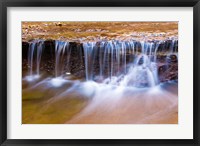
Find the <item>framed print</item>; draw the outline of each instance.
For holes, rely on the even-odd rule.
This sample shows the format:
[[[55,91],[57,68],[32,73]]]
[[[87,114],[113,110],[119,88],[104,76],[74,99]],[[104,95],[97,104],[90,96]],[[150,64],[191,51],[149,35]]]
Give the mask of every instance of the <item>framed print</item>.
[[[1,43],[1,65],[1,102],[1,145],[95,145],[99,144],[104,145],[112,144],[119,145],[199,145],[199,94],[198,89],[199,81],[198,52],[199,44],[199,0],[191,1],[187,0],[173,1],[156,0],[148,1],[127,0],[105,1],[84,1],[52,0],[42,1],[6,0],[1,2]]]

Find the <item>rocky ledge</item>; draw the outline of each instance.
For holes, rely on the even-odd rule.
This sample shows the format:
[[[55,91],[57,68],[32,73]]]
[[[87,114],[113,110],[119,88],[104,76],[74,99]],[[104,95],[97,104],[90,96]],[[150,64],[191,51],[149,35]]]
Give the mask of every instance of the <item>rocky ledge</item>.
[[[178,40],[174,41],[169,39],[161,42],[160,42],[156,52],[156,57],[157,61],[158,75],[160,82],[163,82],[173,80],[177,80],[178,78],[178,44]],[[60,74],[66,74],[64,73],[69,72],[73,75],[79,78],[83,78],[83,80],[86,76],[85,69],[86,69],[85,62],[85,57],[84,52],[83,43],[74,42],[70,42],[68,43],[68,47],[70,50],[70,61],[65,58],[67,58],[64,54],[64,58],[62,60],[62,71],[60,68]],[[55,40],[44,40],[43,42],[43,46],[41,59],[39,68],[41,72],[45,72],[55,77],[56,57]],[[22,42],[22,65],[23,71],[27,73],[27,72],[30,68],[28,61],[28,57],[30,44],[32,42]],[[97,49],[97,51],[93,60],[93,76],[99,75],[100,71],[99,57],[101,53],[99,47],[100,49],[100,45],[101,41],[96,43]],[[142,49],[141,42],[134,41],[134,45],[135,43],[135,48],[137,48],[137,52],[139,55],[142,51]],[[129,50],[128,52],[127,50],[125,57],[126,55],[126,60],[127,66],[128,66],[132,59],[132,55]],[[155,44],[157,43],[158,45],[158,41],[150,41],[149,43]],[[106,60],[105,64],[111,64],[111,60]],[[105,74],[109,71],[109,66],[108,68],[104,70]],[[33,61],[33,69],[35,65],[36,67],[36,61]],[[151,59],[154,56],[152,55]]]

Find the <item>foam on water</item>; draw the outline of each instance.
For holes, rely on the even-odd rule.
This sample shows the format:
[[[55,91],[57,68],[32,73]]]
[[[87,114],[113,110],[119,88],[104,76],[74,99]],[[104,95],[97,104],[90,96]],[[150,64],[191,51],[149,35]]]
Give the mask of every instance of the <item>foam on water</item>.
[[[54,87],[60,87],[64,84],[68,82],[69,82],[69,81],[61,77],[55,77],[57,78],[53,78],[48,81],[49,84]]]
[[[25,77],[24,80],[29,81],[27,82],[32,82],[39,79],[40,77],[40,75],[29,75]]]

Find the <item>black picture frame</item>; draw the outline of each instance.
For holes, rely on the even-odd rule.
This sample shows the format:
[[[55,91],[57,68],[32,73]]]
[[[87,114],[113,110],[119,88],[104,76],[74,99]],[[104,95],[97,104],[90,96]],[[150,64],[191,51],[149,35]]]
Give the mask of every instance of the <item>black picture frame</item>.
[[[162,146],[174,145],[179,146],[195,146],[200,145],[200,140],[199,136],[200,128],[200,110],[199,89],[199,73],[200,67],[198,67],[200,63],[200,25],[200,4],[199,0],[33,0],[35,1],[27,0],[1,0],[0,5],[0,55],[0,144],[3,146],[9,145],[7,146],[36,145],[78,145],[117,145],[127,145],[138,146],[136,145],[145,146],[153,146],[157,145]],[[7,8],[10,7],[74,7],[72,6],[81,7],[193,7],[193,29],[194,45],[193,49],[194,53],[193,60],[193,80],[194,86],[193,93],[193,110],[194,124],[193,131],[194,139],[150,139],[126,139],[124,140],[120,139],[116,140],[112,139],[103,139],[99,140],[95,139],[91,140],[91,139],[82,140],[78,139],[72,140],[56,140],[52,139],[46,140],[40,140],[36,139],[32,140],[16,139],[7,139],[7,76]]]

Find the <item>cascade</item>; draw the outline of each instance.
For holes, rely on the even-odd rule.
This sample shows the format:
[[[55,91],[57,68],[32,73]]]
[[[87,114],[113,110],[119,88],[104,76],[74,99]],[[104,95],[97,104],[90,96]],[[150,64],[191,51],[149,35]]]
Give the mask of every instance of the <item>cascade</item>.
[[[42,54],[42,53],[44,46],[44,41],[42,40],[35,40],[29,43],[28,54],[28,64],[29,72],[29,76],[36,76],[34,75],[39,76],[40,74],[40,65]]]
[[[177,52],[178,40],[171,40],[167,51],[165,41],[139,41],[131,40],[127,41],[111,40],[108,41],[106,40],[94,42],[85,42],[78,46],[78,49],[83,49],[83,55],[82,51],[79,53],[75,53],[71,54],[72,49],[74,49],[69,42],[55,40],[55,58],[54,71],[55,77],[61,77],[65,74],[70,75],[71,73],[71,65],[73,65],[73,57],[77,57],[84,60],[85,78],[86,81],[92,81],[109,84],[121,86],[146,87],[152,87],[159,84],[158,69],[158,65],[160,62],[160,58],[157,58],[158,55],[165,53],[166,58],[171,54],[178,55]],[[35,40],[29,43],[28,54],[28,68],[29,76],[39,76],[41,71],[40,70],[40,66],[45,46],[43,40]]]

